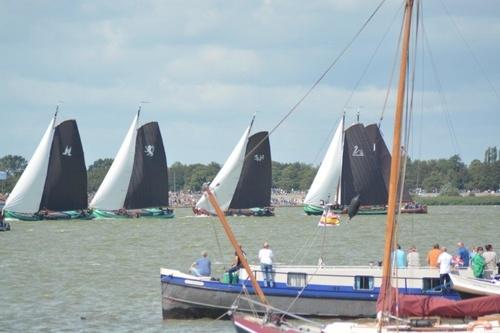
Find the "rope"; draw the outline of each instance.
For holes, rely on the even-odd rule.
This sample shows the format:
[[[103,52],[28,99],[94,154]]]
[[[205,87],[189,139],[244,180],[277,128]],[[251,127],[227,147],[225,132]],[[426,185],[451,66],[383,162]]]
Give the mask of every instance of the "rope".
[[[313,242],[317,237],[318,232],[319,234],[319,229],[321,228],[316,228],[315,232],[309,241],[305,242],[299,250],[300,251],[297,251],[295,255],[292,259],[290,263],[293,264],[297,258],[301,253],[303,253],[305,254],[301,257],[303,260],[304,256],[309,252],[304,252],[307,245],[309,249],[312,247]]]
[[[386,0],[381,0],[381,1],[372,13],[357,32],[354,35],[348,43],[340,53],[331,63],[327,68],[300,99],[299,99],[285,115],[269,132],[251,151],[246,154],[245,159],[249,157],[265,140],[279,128],[282,124],[301,104],[311,93],[316,87],[326,76],[334,67],[337,63],[344,55],[375,15],[382,6]]]
[[[212,227],[216,240],[218,248],[219,253],[219,257],[222,262],[223,255],[222,254],[222,252],[221,245],[219,240],[217,231],[214,223],[212,223],[212,220],[215,220],[213,219],[209,219],[211,220],[209,223]],[[225,266],[223,266],[223,267],[225,271]]]
[[[366,74],[372,63],[375,57],[383,42],[387,36],[397,18],[400,17],[400,12],[403,7],[403,1],[402,3],[398,10],[395,14],[390,24],[387,28],[381,39],[377,45],[371,56],[360,77],[355,84],[344,106],[344,109],[346,109],[359,85]]]
[[[442,111],[443,111],[445,119],[446,124],[450,133],[452,140],[452,145],[454,145],[456,155],[460,151],[458,142],[457,138],[449,111],[447,105],[440,80],[439,79],[437,68],[434,61],[425,29],[424,27],[423,31],[425,43],[429,46],[427,47],[434,75],[443,107]]]
[[[379,119],[378,127],[380,128],[381,127],[381,123],[384,117],[384,114],[387,107],[388,100],[390,93],[396,67],[398,63],[398,57],[400,49],[402,37],[403,29],[403,24],[401,24],[401,26],[397,45],[396,46],[394,57],[393,65],[390,76],[389,75],[389,80],[383,105],[381,115]],[[403,4],[401,7],[402,8]]]
[[[471,55],[483,76],[484,76],[490,87],[495,94],[498,99],[500,100],[500,95],[498,91],[495,87],[481,64],[473,51],[473,50],[470,45],[464,37],[459,28],[457,24],[450,14],[446,6],[443,2],[444,1],[440,0],[440,2],[443,7],[445,12],[451,21],[457,32],[466,46]]]

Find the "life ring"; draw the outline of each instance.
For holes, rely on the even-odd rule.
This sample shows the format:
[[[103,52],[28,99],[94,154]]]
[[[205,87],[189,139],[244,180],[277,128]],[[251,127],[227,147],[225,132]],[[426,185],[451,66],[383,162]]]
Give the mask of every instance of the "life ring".
[[[486,330],[490,330],[492,329],[492,325],[491,322],[487,321],[476,321],[469,323],[467,326],[467,331],[475,331],[473,330],[477,327],[482,327]]]

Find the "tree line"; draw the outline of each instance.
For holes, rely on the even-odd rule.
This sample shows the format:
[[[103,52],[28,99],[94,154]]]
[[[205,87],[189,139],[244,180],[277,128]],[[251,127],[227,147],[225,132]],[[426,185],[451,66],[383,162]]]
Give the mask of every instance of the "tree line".
[[[452,195],[464,190],[479,191],[491,190],[495,191],[500,188],[500,158],[496,147],[489,147],[485,153],[483,162],[477,159],[466,165],[457,154],[447,159],[419,160],[412,160],[408,159],[405,178],[408,188],[412,191],[417,191],[435,192]],[[184,164],[175,161],[169,168],[169,187],[171,191],[200,191],[204,183],[210,182],[221,168],[220,164],[213,162],[206,164]],[[273,187],[288,191],[306,191],[312,183],[318,168],[314,165],[299,162],[291,163],[272,162],[272,171]],[[10,192],[28,163],[24,157],[16,155],[8,155],[0,158],[0,171],[6,171],[8,176],[6,180],[0,181],[2,192]],[[112,163],[114,159],[107,158],[95,160],[88,168],[88,192],[95,192],[98,188]]]

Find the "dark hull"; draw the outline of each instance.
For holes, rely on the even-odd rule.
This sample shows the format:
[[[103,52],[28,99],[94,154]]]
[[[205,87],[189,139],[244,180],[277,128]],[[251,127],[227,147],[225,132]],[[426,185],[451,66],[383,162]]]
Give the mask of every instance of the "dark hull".
[[[242,286],[236,285],[226,285],[224,289],[215,289],[208,287],[202,287],[194,285],[182,285],[171,283],[166,279],[162,278],[162,309],[163,319],[182,319],[207,317],[216,318],[230,310],[240,294]],[[264,288],[269,303],[273,306],[301,316],[320,317],[371,317],[376,315],[376,297],[372,299],[344,299],[309,297],[303,297],[296,299],[296,295],[275,295],[280,291]],[[241,299],[238,302],[238,311],[251,313],[255,310],[260,313],[264,313],[264,309],[251,305]],[[256,296],[252,295],[253,300],[257,300]],[[295,304],[289,309],[291,303]]]
[[[226,216],[274,216],[274,208],[270,207],[262,207],[264,208],[260,208],[238,209],[228,209],[225,213]]]

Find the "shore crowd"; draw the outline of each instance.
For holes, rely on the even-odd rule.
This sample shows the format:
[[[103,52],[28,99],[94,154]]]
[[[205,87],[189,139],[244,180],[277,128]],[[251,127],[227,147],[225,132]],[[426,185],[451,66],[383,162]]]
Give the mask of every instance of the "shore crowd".
[[[288,192],[281,189],[272,189],[271,196],[271,205],[275,207],[301,206],[305,197],[305,191],[294,191]],[[170,192],[169,197],[170,207],[176,208],[177,207],[194,207],[199,199],[202,195],[201,191],[182,191],[178,192]]]

